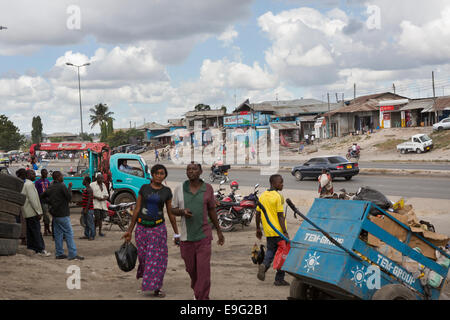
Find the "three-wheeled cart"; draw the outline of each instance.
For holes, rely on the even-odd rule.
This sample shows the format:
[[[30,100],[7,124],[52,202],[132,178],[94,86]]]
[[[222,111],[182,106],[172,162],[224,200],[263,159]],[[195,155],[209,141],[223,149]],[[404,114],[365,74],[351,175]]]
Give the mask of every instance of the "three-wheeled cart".
[[[372,203],[367,201],[324,199],[316,199],[306,216],[302,215],[288,198],[288,205],[305,219],[294,237],[290,242],[291,248],[282,269],[294,277],[290,290],[290,298],[295,299],[321,298],[354,299],[370,300],[375,299],[387,300],[404,299],[408,300],[419,299],[439,299],[450,267],[441,265],[409,246],[411,238],[422,241],[449,259],[450,255],[418,234],[414,234],[409,227]],[[438,287],[433,287],[426,283],[422,284],[421,279],[404,268],[402,264],[392,260],[365,241],[368,234],[372,234],[388,246],[398,251],[405,259],[407,257],[442,276],[443,280]],[[374,223],[369,217],[375,214],[391,220],[407,232],[406,240],[403,242]]]

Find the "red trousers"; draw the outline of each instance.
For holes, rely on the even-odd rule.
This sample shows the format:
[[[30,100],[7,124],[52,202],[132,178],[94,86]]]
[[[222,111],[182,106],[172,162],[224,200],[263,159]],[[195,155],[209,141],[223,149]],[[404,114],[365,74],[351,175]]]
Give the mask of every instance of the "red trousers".
[[[180,244],[181,255],[185,263],[186,269],[191,279],[191,288],[193,289],[196,300],[209,300],[209,295],[211,282],[210,278],[211,240],[206,238],[199,241],[192,242],[186,241],[182,241]]]

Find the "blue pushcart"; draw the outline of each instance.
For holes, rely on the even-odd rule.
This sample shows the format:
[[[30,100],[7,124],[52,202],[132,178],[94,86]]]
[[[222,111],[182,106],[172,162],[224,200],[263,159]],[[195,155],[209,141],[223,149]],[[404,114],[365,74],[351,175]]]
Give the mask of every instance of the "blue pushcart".
[[[292,275],[294,279],[290,288],[290,299],[334,298],[341,299],[386,300],[394,300],[399,299],[414,300],[439,299],[449,270],[448,266],[442,265],[418,252],[408,245],[412,237],[416,237],[449,259],[450,257],[446,252],[419,235],[413,234],[410,228],[371,202],[365,201],[325,199],[316,199],[306,216],[300,213],[288,198],[287,203],[294,210],[294,214],[300,214],[305,220],[301,225],[294,238],[290,242],[291,248],[282,269]],[[402,256],[407,257],[440,275],[443,279],[438,287],[432,287],[407,270],[399,263],[394,261],[368,244],[364,239],[369,233],[381,240],[387,245],[398,251]],[[402,242],[370,220],[369,216],[373,214],[375,209],[378,215],[383,215],[397,224],[407,232],[406,241]]]

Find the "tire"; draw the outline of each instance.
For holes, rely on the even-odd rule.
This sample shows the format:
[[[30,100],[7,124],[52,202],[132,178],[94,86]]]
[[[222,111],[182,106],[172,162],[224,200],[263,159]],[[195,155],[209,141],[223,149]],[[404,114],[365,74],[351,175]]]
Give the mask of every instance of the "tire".
[[[210,182],[214,182],[215,181],[215,177],[213,173],[212,172],[209,176]]]
[[[413,292],[411,290],[404,286],[399,284],[391,284],[384,286],[375,292],[376,293],[372,296],[372,300],[417,300],[417,298]]]
[[[348,160],[352,159],[351,158],[350,154],[346,154],[346,159]]]
[[[320,292],[318,289],[312,286],[304,284],[300,279],[295,278],[291,283],[290,286],[290,297],[291,299],[300,300],[315,300],[319,298]]]
[[[406,150],[404,149],[402,149],[400,150],[401,154],[406,154]]]
[[[135,202],[136,200],[132,194],[128,192],[121,192],[116,198],[115,196],[114,203],[116,205],[122,203],[124,203]]]
[[[302,171],[296,171],[294,174],[295,177],[297,181],[301,181],[303,180],[303,176],[301,172]]]
[[[10,214],[15,216],[19,216],[21,210],[21,206],[17,204],[9,202],[6,200],[0,200],[0,213],[5,213]]]
[[[6,223],[0,222],[0,238],[13,239],[19,239],[21,234],[21,228],[22,228],[21,224],[13,223]]]
[[[444,129],[443,127],[438,127],[438,132],[442,132]]]
[[[120,221],[118,225],[121,230],[125,232],[127,231],[127,226],[128,226],[131,219],[130,220],[130,215],[127,213],[118,213],[118,214],[120,217],[121,223]]]
[[[23,206],[26,200],[26,196],[25,195],[18,192],[3,188],[0,188],[0,200],[4,200],[12,203],[17,204],[20,206]]]
[[[219,226],[222,232],[230,232],[235,229],[234,228],[233,222],[224,220],[223,218],[226,217],[230,216],[229,211],[225,209],[219,209],[217,213],[218,220]]]
[[[8,213],[0,212],[0,222],[9,223],[16,223],[16,216]]]
[[[346,181],[350,181],[352,178],[352,176],[346,176],[345,179]]]
[[[422,152],[420,149],[416,149],[416,153],[419,154],[423,153]]]
[[[0,256],[6,256],[15,255],[17,251],[18,247],[19,240],[17,239],[0,239]]]
[[[11,190],[20,193],[22,190],[24,183],[22,180],[16,177],[8,175],[1,174],[0,177],[0,188],[3,188]]]

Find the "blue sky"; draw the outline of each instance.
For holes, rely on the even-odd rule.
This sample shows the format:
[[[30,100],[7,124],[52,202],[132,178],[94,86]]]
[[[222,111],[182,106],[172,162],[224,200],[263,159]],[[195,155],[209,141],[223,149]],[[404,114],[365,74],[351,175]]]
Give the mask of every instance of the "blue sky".
[[[43,120],[45,133],[80,131],[78,92],[76,69],[67,67],[64,62],[91,63],[81,74],[84,132],[99,132],[98,126],[92,129],[88,126],[89,108],[100,102],[108,104],[115,115],[115,127],[128,127],[130,123],[140,125],[145,120],[166,123],[168,118],[178,118],[199,103],[206,103],[214,107],[227,106],[229,110],[247,98],[252,102],[280,99],[312,98],[323,99],[327,93],[353,97],[353,84],[357,83],[357,95],[388,91],[395,82],[399,94],[414,98],[429,96],[431,92],[431,71],[435,71],[438,95],[450,92],[449,62],[450,52],[450,36],[447,31],[450,26],[450,4],[443,0],[433,0],[423,3],[417,0],[391,1],[325,0],[321,1],[283,0],[217,0],[213,1],[191,0],[146,1],[132,0],[125,2],[106,0],[46,1],[17,0],[0,11],[0,24],[9,28],[0,32],[0,114],[5,114],[24,132],[31,132],[31,118],[39,114]],[[79,23],[79,28],[69,28],[68,22]],[[73,4],[79,9],[78,13],[68,10]]]

